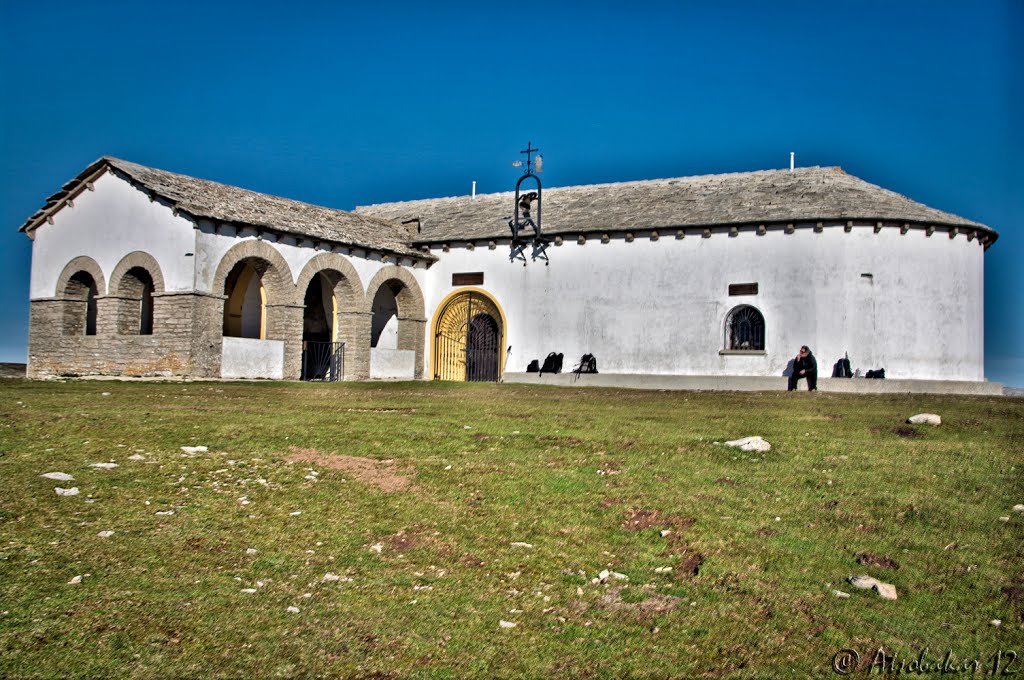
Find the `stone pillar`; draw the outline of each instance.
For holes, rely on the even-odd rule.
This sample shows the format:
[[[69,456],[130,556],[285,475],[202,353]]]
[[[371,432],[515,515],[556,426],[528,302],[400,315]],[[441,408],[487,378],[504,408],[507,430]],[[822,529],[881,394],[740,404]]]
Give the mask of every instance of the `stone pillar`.
[[[414,379],[422,379],[424,370],[424,351],[426,319],[418,317],[406,317],[398,316],[398,336],[397,341],[398,349],[415,351]]]
[[[298,380],[301,376],[302,342],[304,306],[300,305],[288,304],[266,304],[266,340],[283,340],[285,344],[284,353],[284,378],[288,380]]]
[[[344,380],[365,380],[369,378],[370,372],[370,341],[372,321],[372,312],[339,312],[337,316],[338,328],[338,341],[345,343],[344,358]]]
[[[201,293],[197,294],[158,296],[154,294],[154,334],[159,334],[158,323],[171,332],[186,332],[190,334],[191,350],[191,375],[195,377],[206,377],[217,378],[221,377],[224,302],[227,296]]]
[[[96,327],[96,336],[112,336],[117,334],[118,330],[118,315],[119,317],[121,298],[110,296],[97,296],[96,301],[97,308]]]

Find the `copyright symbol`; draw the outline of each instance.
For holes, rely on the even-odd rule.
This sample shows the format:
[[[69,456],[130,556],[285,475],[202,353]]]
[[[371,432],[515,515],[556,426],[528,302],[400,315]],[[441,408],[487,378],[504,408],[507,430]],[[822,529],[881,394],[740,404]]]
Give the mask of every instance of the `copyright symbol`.
[[[853,649],[842,649],[835,654],[832,660],[832,667],[836,674],[843,675],[848,675],[852,673],[857,669],[860,659],[859,653]]]

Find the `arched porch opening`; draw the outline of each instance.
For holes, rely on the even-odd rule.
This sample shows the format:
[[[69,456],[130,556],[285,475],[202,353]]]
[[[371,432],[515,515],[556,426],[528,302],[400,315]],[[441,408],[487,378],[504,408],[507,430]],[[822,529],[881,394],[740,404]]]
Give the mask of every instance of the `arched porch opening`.
[[[422,376],[425,319],[423,297],[417,281],[409,270],[395,266],[381,268],[370,283],[367,293],[369,324],[370,378],[383,378],[416,379]]]
[[[269,267],[267,262],[254,258],[250,258],[237,262],[225,278],[224,293],[227,297],[224,307],[223,336],[228,337],[266,339],[267,322],[266,313],[267,297],[266,288],[263,283],[263,275]]]
[[[155,286],[153,278],[144,267],[131,267],[121,278],[117,284],[117,291],[120,298],[117,310],[117,333],[123,335],[152,335],[154,327],[153,321],[154,315],[154,296]]]

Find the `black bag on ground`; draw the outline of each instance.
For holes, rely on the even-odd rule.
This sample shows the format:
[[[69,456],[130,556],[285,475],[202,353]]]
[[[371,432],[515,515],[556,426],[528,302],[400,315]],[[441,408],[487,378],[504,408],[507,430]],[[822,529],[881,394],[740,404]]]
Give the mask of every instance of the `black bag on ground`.
[[[835,363],[832,375],[833,378],[849,378],[853,376],[848,358],[841,358]]]
[[[885,368],[881,368],[876,370],[868,370],[864,377],[871,379],[885,379]]]
[[[579,366],[573,371],[578,375],[584,373],[598,374],[596,357],[591,354],[584,354],[581,359]]]
[[[563,355],[559,353],[551,352],[545,359],[543,364],[538,373],[560,373],[562,369],[563,359]]]
[[[527,373],[539,373],[540,369],[539,361],[535,359],[530,362],[526,370]]]

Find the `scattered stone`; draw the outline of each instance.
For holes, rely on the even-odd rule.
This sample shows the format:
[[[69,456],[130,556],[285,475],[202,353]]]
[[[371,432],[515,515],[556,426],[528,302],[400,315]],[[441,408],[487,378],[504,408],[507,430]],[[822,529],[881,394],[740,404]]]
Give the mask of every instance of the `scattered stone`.
[[[302,512],[300,511],[295,511],[290,513],[290,516],[298,516],[302,514]]]
[[[204,453],[208,452],[208,447],[204,446],[184,446],[179,449],[188,454]]]
[[[67,583],[71,585],[75,585],[81,583],[83,579],[83,575],[77,575],[70,579]]]
[[[119,467],[119,465],[115,463],[107,462],[103,462],[99,463],[95,463],[91,465],[91,467],[101,469],[113,469]]]
[[[1024,504],[1018,504],[1012,507],[1014,513],[1024,513]]]
[[[253,548],[250,547],[245,550],[246,555],[254,555],[258,553],[257,549]]]
[[[323,582],[332,582],[339,581],[341,577],[336,574],[329,572],[324,575],[322,579]]]
[[[174,515],[174,511],[172,510],[168,510],[164,511],[157,511],[154,515],[161,516],[167,516]]]
[[[504,621],[506,620],[499,620],[499,626],[504,629],[510,629],[516,627],[518,624],[514,622]]]
[[[746,452],[767,452],[772,448],[770,443],[759,436],[752,436],[725,442],[723,443],[727,446],[734,447]]]
[[[111,393],[109,392],[103,392],[102,391],[101,396],[111,396]]]
[[[370,545],[370,550],[373,552],[380,554],[381,553],[383,548],[383,544],[382,543],[378,543],[371,546]]]
[[[1001,516],[997,519],[1002,522],[1008,522],[1010,521],[1010,517],[1008,516]]]
[[[660,536],[662,537],[666,537],[670,534],[672,533],[671,530],[666,529],[660,531]]]
[[[843,599],[850,598],[851,596],[850,594],[839,590],[833,590],[832,592],[835,597]]]
[[[257,593],[257,589],[253,588],[246,588],[241,590],[242,593],[251,594]]]
[[[80,493],[78,487],[64,488],[58,487],[53,488],[58,496],[74,496]]]
[[[97,533],[97,537],[104,538],[108,538],[112,536],[115,532],[111,530],[105,530]]]
[[[882,598],[888,600],[897,600],[897,592],[895,588],[892,584],[883,583],[872,577],[866,576],[855,576],[847,578],[848,582],[855,587],[862,589],[873,589]]]
[[[906,423],[910,424],[919,425],[923,424],[935,426],[941,425],[941,418],[939,415],[927,413],[921,413],[907,418]]]
[[[300,611],[299,607],[293,606],[289,606],[286,611],[290,613],[299,613]]]
[[[41,477],[56,481],[73,481],[74,477],[69,474],[61,472],[51,472],[40,475]]]
[[[134,455],[128,457],[128,460],[138,461],[141,460],[145,460],[146,456],[139,454],[132,454]]]
[[[510,544],[512,547],[532,549],[533,545],[529,543],[523,542],[513,542]]]
[[[990,621],[990,625],[994,627],[1000,627],[1002,623],[1002,620],[998,619],[994,619]]]
[[[656,573],[669,573],[673,571],[673,567],[664,566],[662,567],[658,567],[654,569],[655,574]]]

